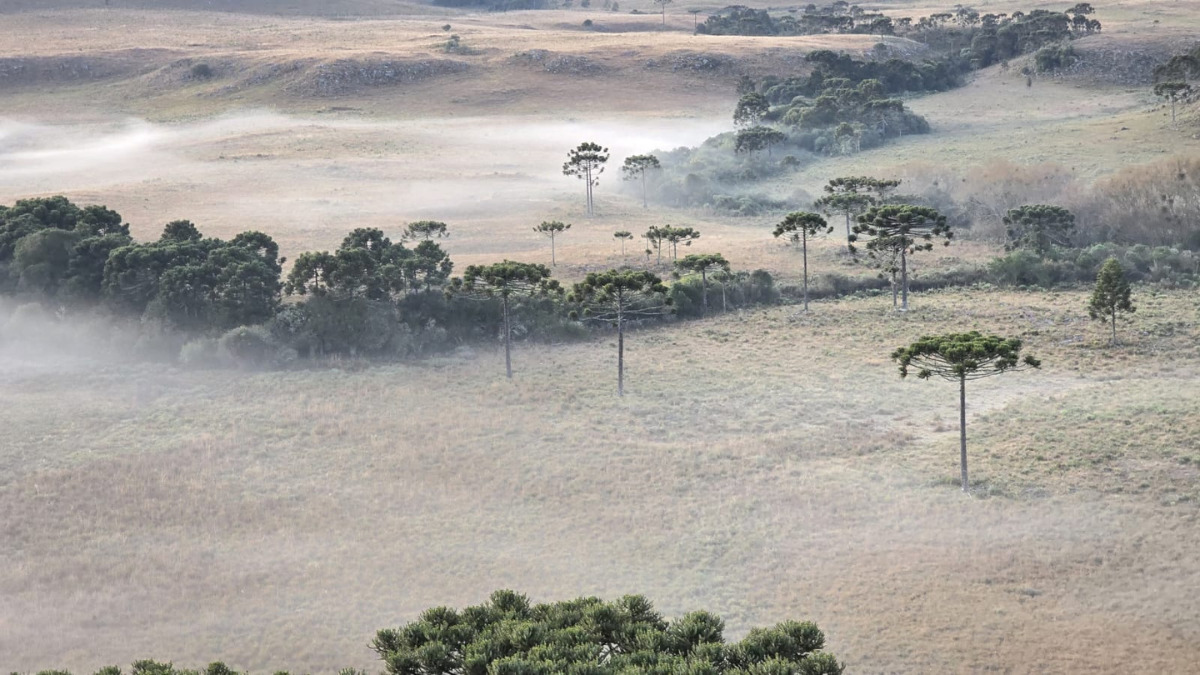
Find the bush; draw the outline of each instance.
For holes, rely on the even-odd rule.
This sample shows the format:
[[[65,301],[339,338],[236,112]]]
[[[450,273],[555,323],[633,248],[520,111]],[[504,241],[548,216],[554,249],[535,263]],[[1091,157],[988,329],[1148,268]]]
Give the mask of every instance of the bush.
[[[283,365],[296,357],[295,351],[280,346],[274,339],[269,330],[263,326],[243,326],[227,331],[217,342],[217,353],[221,363],[240,368],[259,368]]]
[[[179,360],[182,365],[194,368],[213,368],[222,364],[218,355],[218,341],[211,338],[198,338],[185,343],[180,351]]]
[[[1078,61],[1078,56],[1073,46],[1068,44],[1057,44],[1043,47],[1035,53],[1034,60],[1038,72],[1050,72],[1069,67]]]
[[[592,27],[594,22],[590,19],[585,19],[581,24],[585,27]]]
[[[192,66],[190,70],[190,74],[193,79],[204,80],[208,79],[214,76],[214,69],[206,63],[199,63]]]

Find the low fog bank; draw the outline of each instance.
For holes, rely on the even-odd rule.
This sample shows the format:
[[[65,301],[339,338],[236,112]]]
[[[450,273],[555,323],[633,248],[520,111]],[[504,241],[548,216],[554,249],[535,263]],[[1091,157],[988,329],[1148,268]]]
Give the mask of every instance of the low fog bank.
[[[136,323],[122,325],[99,313],[77,312],[68,317],[60,316],[35,302],[25,303],[0,296],[0,383],[44,374],[76,372],[134,359],[147,346]]]
[[[302,251],[335,247],[346,231],[359,227],[379,227],[392,234],[409,221],[431,218],[451,223],[453,254],[497,255],[497,233],[525,233],[540,220],[569,217],[584,189],[581,182],[560,172],[568,150],[587,140],[609,147],[612,156],[597,193],[603,197],[620,190],[620,164],[626,156],[662,148],[697,144],[729,125],[724,119],[561,119],[523,117],[381,120],[346,117],[295,117],[260,110],[192,122],[159,125],[138,118],[57,125],[0,118],[0,204],[31,196],[63,194],[77,202],[106,204],[124,215],[137,239],[156,238],[165,222],[190,218],[207,234],[222,237],[252,228],[273,235],[289,258]],[[531,235],[528,246],[540,243]]]

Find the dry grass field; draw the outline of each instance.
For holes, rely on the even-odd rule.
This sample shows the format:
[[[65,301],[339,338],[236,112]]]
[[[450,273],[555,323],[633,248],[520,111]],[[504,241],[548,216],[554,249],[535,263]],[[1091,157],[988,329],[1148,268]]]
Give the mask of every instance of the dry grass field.
[[[1192,292],[1144,293],[1123,349],[1106,348],[1104,330],[1081,316],[1082,293],[959,292],[918,295],[908,316],[893,314],[885,298],[819,303],[808,317],[791,308],[749,312],[634,334],[629,343],[630,396],[614,397],[614,347],[606,337],[573,346],[519,348],[515,381],[505,381],[498,352],[487,350],[406,366],[264,374],[187,372],[146,365],[29,365],[4,377],[0,393],[7,426],[0,476],[4,539],[0,652],[9,670],[59,664],[81,669],[148,655],[193,664],[221,657],[240,668],[327,671],[341,665],[372,666],[366,638],[432,604],[476,602],[494,587],[517,587],[540,597],[648,592],[669,615],[704,606],[725,615],[733,632],[792,616],[816,619],[854,672],[1184,672],[1200,657],[1197,516],[1200,441],[1196,304]],[[965,499],[956,488],[956,391],[952,383],[900,381],[886,353],[922,333],[978,327],[1025,337],[1045,368],[975,383],[969,392],[972,470],[983,498]]]
[[[77,673],[148,657],[194,667],[219,658],[240,669],[327,672],[346,665],[378,670],[366,644],[376,629],[401,624],[429,605],[479,603],[493,588],[514,587],[540,599],[644,592],[669,616],[701,607],[725,616],[731,633],[791,617],[816,620],[851,672],[1189,672],[1200,659],[1200,328],[1196,291],[1140,289],[1122,348],[1107,348],[1104,329],[1086,320],[1084,291],[1024,293],[977,289],[917,294],[907,315],[881,297],[818,302],[809,316],[784,306],[636,332],[628,342],[629,397],[616,398],[613,340],[516,348],[516,379],[506,382],[498,353],[484,347],[407,365],[342,365],[273,373],[191,371],[88,354],[77,346],[104,341],[81,327],[71,338],[6,334],[0,354],[0,673],[66,666]],[[167,3],[0,0],[0,201],[54,193],[120,210],[138,237],[154,237],[165,221],[188,217],[213,236],[258,228],[279,240],[285,255],[336,246],[348,229],[373,225],[395,235],[408,220],[446,220],[456,266],[509,258],[549,262],[548,243],[530,230],[546,218],[575,223],[558,245],[562,277],[621,261],[611,232],[670,222],[702,230],[695,251],[724,253],[739,268],[764,267],[791,281],[798,257],[770,237],[773,218],[725,218],[699,210],[644,209],[610,166],[598,190],[598,217],[582,218],[582,184],[559,173],[567,148],[589,139],[609,145],[614,157],[696,143],[729,127],[737,75],[798,72],[809,49],[870,50],[874,37],[720,38],[693,36],[685,5],[672,5],[664,31],[649,2],[622,3],[622,14],[583,10],[479,14],[380,0],[261,2]],[[1200,131],[1188,120],[1173,128],[1146,86],[1045,78],[1027,89],[1016,65],[979,72],[967,87],[907,102],[933,124],[934,133],[810,165],[766,188],[778,195],[815,194],[830,176],[900,174],[920,164],[952,175],[995,159],[1063,164],[1086,181],[1138,162],[1200,151]],[[953,384],[900,380],[887,353],[925,333],[976,328],[1025,338],[1044,369],[976,382],[968,394],[975,499],[957,491],[957,399]],[[1106,31],[1080,47],[1174,49],[1200,30],[1199,8],[1168,0],[1132,0],[1098,8]],[[918,271],[981,261],[996,251],[987,242],[967,241],[917,258]],[[826,241],[812,255],[815,273],[863,274]],[[948,4],[877,2],[898,16],[945,10]],[[380,67],[402,73],[383,83],[354,74]],[[471,52],[448,54],[439,47],[453,32]],[[978,10],[1010,11],[1027,3],[981,1]],[[198,62],[214,68],[212,80],[188,77]]]

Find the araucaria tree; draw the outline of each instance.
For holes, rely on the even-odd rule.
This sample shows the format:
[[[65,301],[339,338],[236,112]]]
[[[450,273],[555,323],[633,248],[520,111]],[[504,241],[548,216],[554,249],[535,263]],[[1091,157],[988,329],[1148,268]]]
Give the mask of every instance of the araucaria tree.
[[[444,238],[449,236],[446,223],[438,221],[423,220],[410,223],[406,226],[405,230],[401,237],[401,241],[405,241],[420,240],[429,241],[436,238]]]
[[[884,259],[897,254],[900,259],[902,300],[901,309],[908,310],[908,275],[907,262],[908,256],[918,251],[932,251],[934,239],[940,239],[948,246],[953,235],[945,217],[933,208],[910,205],[886,205],[873,207],[859,217],[858,223],[853,229],[855,240],[867,238],[865,246],[871,258]]]
[[[676,265],[680,270],[691,273],[697,273],[701,274],[702,290],[702,304],[705,314],[708,310],[708,297],[707,293],[708,287],[708,273],[720,271],[730,272],[730,264],[720,253],[715,254],[694,254],[686,256],[683,260],[676,261]]]
[[[852,220],[872,206],[885,203],[889,192],[899,186],[901,180],[891,179],[879,179],[863,176],[850,176],[831,179],[823,188],[826,194],[814,202],[813,207],[829,215],[842,215],[845,219],[847,243],[848,249],[852,249],[853,236],[852,231]]]
[[[723,619],[706,611],[694,611],[673,620],[665,620],[644,596],[628,595],[610,602],[593,597],[533,605],[526,596],[507,590],[495,591],[487,603],[458,610],[446,607],[427,609],[416,621],[400,628],[380,630],[371,644],[389,675],[507,675],[675,673],[697,675],[791,674],[804,675],[841,675],[843,667],[832,654],[823,651],[825,637],[816,624],[789,620],[769,628],[754,628],[739,642],[725,642]]]
[[[1193,88],[1185,82],[1171,81],[1173,82],[1162,82],[1154,86],[1154,92],[1156,96],[1166,99],[1171,103],[1171,113],[1172,123],[1176,122],[1176,106],[1178,101],[1187,99],[1193,92]]]
[[[618,231],[613,233],[614,238],[620,241],[622,259],[625,260],[626,256],[626,252],[625,248],[626,242],[633,239],[633,234],[628,231]]]
[[[671,244],[672,256],[672,261],[678,260],[677,249],[681,243],[685,246],[690,246],[692,242],[700,238],[700,233],[692,227],[675,227],[667,225],[657,229],[663,241]]]
[[[769,157],[771,153],[771,147],[783,142],[787,137],[783,132],[764,126],[754,126],[738,131],[735,137],[735,153],[748,153],[751,157],[760,150],[766,150]]]
[[[735,126],[757,126],[769,112],[770,106],[766,97],[756,92],[750,92],[741,96],[735,108],[733,119]]]
[[[1047,255],[1054,246],[1067,246],[1070,242],[1070,237],[1075,225],[1075,216],[1068,210],[1059,206],[1045,205],[1027,205],[1009,210],[1003,218],[1007,233],[1006,250],[1028,249],[1042,256]]]
[[[626,158],[621,168],[624,180],[640,180],[643,193],[643,207],[648,208],[647,198],[646,177],[646,171],[661,169],[661,164],[655,155],[649,154],[647,155],[637,155]]]
[[[1122,314],[1133,313],[1136,309],[1131,300],[1131,287],[1118,260],[1111,257],[1102,264],[1088,307],[1089,316],[1095,320],[1102,320],[1111,324],[1111,345],[1117,345],[1116,323],[1118,316]]]
[[[582,313],[573,310],[572,315],[576,318],[612,323],[616,328],[618,335],[618,396],[624,396],[624,334],[627,323],[631,320],[660,316],[670,311],[670,299],[666,296],[667,288],[660,278],[649,272],[622,269],[588,274],[584,281],[575,284],[569,301],[580,306]]]
[[[808,275],[807,256],[807,241],[811,237],[832,232],[832,227],[818,214],[807,212],[794,212],[787,215],[783,221],[779,223],[773,233],[775,237],[788,236],[792,242],[801,244],[803,260],[803,277],[804,309],[806,313],[809,309]]]
[[[552,266],[556,266],[556,254],[555,250],[556,236],[569,229],[572,225],[557,221],[544,221],[532,230],[549,237],[551,241],[552,255]]]
[[[604,165],[609,159],[608,149],[591,142],[583,142],[578,147],[569,151],[568,159],[563,166],[564,175],[575,176],[584,181],[586,188],[586,212],[588,216],[594,215],[594,206],[593,191],[599,180],[600,175],[604,169]]]
[[[963,492],[969,492],[967,453],[966,414],[966,382],[1021,369],[1041,367],[1040,361],[1029,355],[1021,356],[1022,343],[1019,339],[985,335],[972,330],[972,332],[923,337],[909,346],[896,349],[890,357],[898,363],[901,377],[906,378],[913,369],[920,380],[936,376],[958,382],[960,387],[960,446],[961,484]]]
[[[489,265],[477,265],[469,266],[462,277],[453,279],[446,293],[485,299],[499,298],[502,311],[506,374],[508,378],[512,378],[511,349],[512,323],[511,319],[513,306],[519,299],[561,293],[563,289],[556,280],[551,279],[551,271],[545,265],[506,261]]]
[[[673,0],[653,0],[653,3],[660,6],[662,14],[662,23],[665,27],[665,10],[667,5],[672,4]]]

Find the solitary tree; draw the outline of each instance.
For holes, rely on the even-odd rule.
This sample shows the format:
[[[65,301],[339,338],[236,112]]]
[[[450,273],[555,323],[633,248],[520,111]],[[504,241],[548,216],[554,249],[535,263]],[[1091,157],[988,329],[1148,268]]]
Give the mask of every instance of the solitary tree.
[[[1102,265],[1088,306],[1089,316],[1094,320],[1103,320],[1109,322],[1111,327],[1111,345],[1117,345],[1116,323],[1119,314],[1133,313],[1136,309],[1131,300],[1131,287],[1117,258],[1110,257]]]
[[[431,240],[437,238],[444,238],[448,236],[448,229],[446,223],[438,221],[432,221],[426,220],[409,223],[401,237],[401,241],[424,240]]]
[[[1176,122],[1176,105],[1178,101],[1187,99],[1191,95],[1193,90],[1190,84],[1184,82],[1172,81],[1170,82],[1162,82],[1155,85],[1154,90],[1155,95],[1169,101],[1171,105],[1171,109],[1172,123]]]
[[[588,216],[594,215],[593,189],[598,183],[599,178],[609,157],[608,149],[591,142],[583,142],[576,148],[569,151],[568,159],[563,166],[563,175],[574,176],[585,181],[586,191],[586,212]]]
[[[662,14],[662,23],[665,27],[665,10],[667,5],[672,4],[673,0],[653,0],[654,4],[656,4],[660,6]]]
[[[655,155],[649,154],[647,155],[637,155],[626,158],[622,167],[622,173],[625,180],[640,180],[643,190],[643,207],[648,208],[647,200],[646,175],[647,170],[657,170],[661,168],[661,164]]]
[[[702,281],[702,304],[705,314],[708,310],[708,273],[722,270],[729,273],[730,264],[720,253],[714,254],[694,254],[686,256],[683,260],[676,261],[676,266],[681,270],[692,273],[700,273]]]
[[[613,236],[620,241],[622,259],[625,260],[626,256],[625,245],[627,240],[633,240],[633,234],[628,231],[616,231]]]
[[[1003,222],[1007,229],[1006,250],[1029,249],[1041,256],[1048,254],[1053,246],[1067,246],[1070,242],[1070,236],[1075,224],[1075,216],[1068,210],[1059,206],[1045,205],[1027,205],[1009,210],[1003,218]]]
[[[886,205],[873,207],[858,218],[859,223],[853,229],[855,238],[868,237],[865,247],[872,258],[886,258],[892,255],[898,255],[900,259],[902,310],[908,310],[908,282],[907,257],[915,252],[932,250],[934,238],[941,239],[948,246],[953,235],[945,217],[932,208],[909,205]]]
[[[961,484],[963,492],[969,492],[967,454],[966,413],[966,381],[980,379],[1010,371],[1040,367],[1040,361],[1030,355],[1020,356],[1022,344],[1019,339],[983,335],[976,331],[972,332],[923,337],[912,345],[895,350],[890,357],[899,363],[900,376],[905,379],[913,368],[918,379],[927,379],[935,375],[945,379],[958,381],[960,386],[960,442]]]
[[[552,247],[552,266],[556,266],[556,257],[555,248],[556,236],[569,229],[572,226],[559,221],[543,221],[541,224],[533,228],[533,231],[540,233],[550,238]]]
[[[647,271],[623,270],[610,270],[604,272],[590,273],[582,282],[575,284],[570,299],[582,308],[582,318],[597,321],[610,322],[616,327],[618,335],[618,396],[624,396],[624,331],[629,320],[663,315],[669,311],[670,300],[666,296],[667,288],[658,277]],[[577,319],[581,315],[573,310],[572,315]]]
[[[551,279],[551,272],[545,265],[507,261],[489,265],[472,265],[465,270],[463,277],[453,279],[447,293],[482,299],[499,298],[502,312],[506,375],[510,380],[513,374],[511,362],[511,343],[512,327],[511,323],[512,305],[517,298],[543,296],[553,293],[562,293],[563,289],[556,280]]]
[[[371,645],[389,675],[451,675],[492,673],[498,675],[565,673],[685,673],[713,675],[740,673],[772,674],[841,675],[843,667],[832,654],[824,651],[825,635],[811,622],[786,621],[769,628],[754,628],[739,642],[725,642],[723,619],[706,611],[694,611],[672,620],[665,620],[644,596],[630,595],[609,602],[592,596],[559,602],[534,604],[525,596],[510,590],[498,590],[487,603],[458,610],[442,606],[423,611],[416,621],[395,629],[379,630]]]
[[[809,237],[832,232],[832,227],[828,225],[827,221],[818,214],[807,212],[794,212],[787,215],[783,221],[779,223],[773,233],[775,237],[788,236],[793,243],[799,243],[802,249],[803,263],[804,312],[809,311],[808,275],[807,262],[807,241]]]
[[[735,108],[733,119],[735,126],[757,126],[769,111],[769,103],[765,96],[756,92],[750,92],[741,96]]]
[[[768,157],[771,153],[771,147],[783,142],[786,138],[785,134],[773,128],[762,126],[754,126],[738,131],[735,137],[735,153],[746,153],[752,156],[756,151],[767,150]]]

